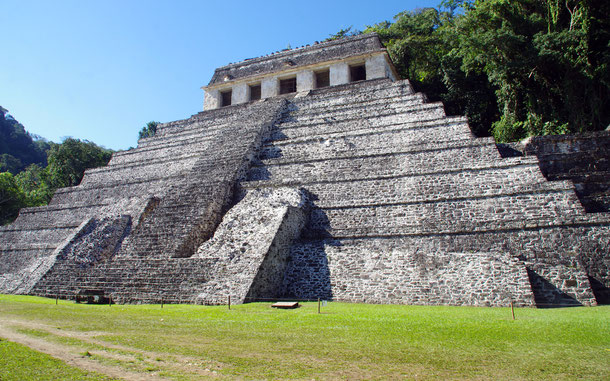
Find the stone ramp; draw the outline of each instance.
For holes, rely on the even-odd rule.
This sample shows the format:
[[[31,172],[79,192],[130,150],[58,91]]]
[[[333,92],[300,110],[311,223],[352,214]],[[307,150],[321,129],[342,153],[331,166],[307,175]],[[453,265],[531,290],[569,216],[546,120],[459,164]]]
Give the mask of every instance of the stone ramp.
[[[276,298],[282,296],[282,289],[284,274],[289,261],[288,255],[290,246],[293,240],[298,237],[306,219],[307,207],[307,198],[300,190],[288,188],[253,190],[248,193],[224,217],[213,237],[198,248],[196,257],[214,260],[213,274],[215,278],[207,283],[197,299],[200,304],[222,304],[227,302],[229,295],[233,303],[251,302],[260,299]]]

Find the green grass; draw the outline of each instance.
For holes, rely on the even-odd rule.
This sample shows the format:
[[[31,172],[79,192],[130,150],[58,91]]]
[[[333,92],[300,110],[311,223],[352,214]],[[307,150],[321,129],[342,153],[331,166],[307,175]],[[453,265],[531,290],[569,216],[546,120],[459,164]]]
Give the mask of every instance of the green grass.
[[[67,365],[61,361],[42,353],[33,350],[19,344],[2,339],[0,339],[0,380],[104,380],[109,380],[111,379],[97,373],[87,372],[71,366]]]
[[[94,353],[93,358],[137,372],[152,372],[175,379],[196,379],[211,371],[227,378],[239,377],[255,379],[299,378],[306,379],[386,379],[390,378],[425,379],[447,378],[454,379],[610,379],[610,306],[557,309],[516,309],[517,320],[513,321],[509,308],[441,307],[374,305],[331,303],[317,315],[317,303],[306,303],[297,310],[275,310],[267,302],[233,306],[230,311],[224,306],[159,305],[80,305],[69,302],[22,296],[0,296],[0,317],[45,324],[47,331],[29,334],[66,345],[75,345],[81,353],[88,345],[99,353],[106,345],[108,356]],[[61,336],[62,331],[73,333],[69,340]],[[94,342],[87,338],[91,332],[97,332]],[[130,359],[110,357],[113,353]]]

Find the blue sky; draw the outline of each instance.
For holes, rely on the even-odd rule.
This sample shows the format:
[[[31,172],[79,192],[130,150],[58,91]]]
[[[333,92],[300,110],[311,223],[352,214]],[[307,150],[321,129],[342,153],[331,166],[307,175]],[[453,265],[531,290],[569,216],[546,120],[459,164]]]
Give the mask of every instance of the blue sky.
[[[441,1],[212,1],[111,1],[56,0],[52,1],[0,0],[0,34],[2,38],[2,53],[0,57],[0,105],[5,108],[31,132],[57,142],[68,136],[89,140],[112,149],[124,149],[136,146],[138,130],[150,120],[165,122],[186,118],[202,110],[203,92],[200,87],[208,83],[216,67],[281,50],[289,45],[293,48],[323,40],[340,29],[352,26],[357,29],[386,20],[402,11],[435,6]]]

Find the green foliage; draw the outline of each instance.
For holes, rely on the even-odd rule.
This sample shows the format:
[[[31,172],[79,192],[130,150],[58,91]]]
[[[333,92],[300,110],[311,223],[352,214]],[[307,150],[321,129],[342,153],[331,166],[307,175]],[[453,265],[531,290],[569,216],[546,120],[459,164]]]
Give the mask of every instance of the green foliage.
[[[454,5],[452,9],[443,11],[431,8],[427,8],[412,12],[403,12],[395,16],[395,23],[386,21],[369,27],[364,32],[377,32],[387,48],[392,60],[401,76],[409,79],[416,90],[425,93],[431,101],[443,101],[448,114],[468,115],[472,129],[478,135],[489,135],[488,128],[498,115],[493,89],[481,73],[466,73],[461,68],[461,57],[454,51],[456,43],[452,28],[458,17],[453,13]]]
[[[442,1],[440,8],[398,13],[393,24],[387,21],[367,28],[365,32],[378,32],[400,74],[410,79],[416,89],[424,92],[433,100],[443,100],[448,114],[466,114],[476,135],[493,134],[497,141],[517,140],[532,135],[568,133],[605,129],[610,122],[610,49],[608,45],[610,7],[607,2],[597,1],[520,0],[454,1]]]
[[[0,171],[7,171],[16,174],[31,164],[35,164],[46,165],[46,152],[50,145],[44,140],[37,136],[29,134],[22,125],[9,114],[8,111],[0,106]]]
[[[48,151],[48,167],[43,167],[37,164],[32,164],[15,176],[8,172],[0,173],[0,224],[10,223],[17,217],[19,208],[46,205],[51,199],[56,189],[64,187],[79,185],[86,169],[98,167],[106,165],[110,159],[113,151],[98,146],[91,142],[68,138],[60,144],[48,143],[51,147]]]
[[[156,133],[159,122],[153,121],[151,121],[147,123],[147,125],[142,128],[139,133],[139,139],[151,137],[155,135]]]
[[[93,143],[72,138],[67,138],[60,144],[53,144],[48,155],[48,165],[46,169],[48,173],[50,186],[55,189],[63,187],[74,186],[79,184],[86,169],[98,167],[106,165],[110,159],[113,151],[100,147]]]
[[[13,175],[8,172],[2,172],[0,175],[0,226],[10,222],[16,218],[20,209],[26,205],[24,192],[19,187]]]
[[[323,41],[331,41],[340,39],[345,37],[358,35],[362,34],[362,32],[358,30],[352,30],[353,26],[349,26],[348,28],[344,28],[340,29],[337,33],[331,35],[326,39]]]
[[[32,164],[23,171],[16,175],[15,179],[20,189],[24,192],[26,205],[30,207],[44,205],[48,203],[52,197],[55,190],[52,186],[47,169],[43,168],[36,164]]]

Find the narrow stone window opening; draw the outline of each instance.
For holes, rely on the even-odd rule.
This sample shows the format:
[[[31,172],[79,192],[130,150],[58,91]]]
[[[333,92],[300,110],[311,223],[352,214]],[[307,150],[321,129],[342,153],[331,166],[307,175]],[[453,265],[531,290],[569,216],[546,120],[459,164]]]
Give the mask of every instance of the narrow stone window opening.
[[[261,84],[254,84],[256,85],[251,85],[249,86],[250,90],[250,101],[260,100],[261,98]]]
[[[232,90],[227,90],[229,91],[225,91],[221,92],[221,107],[223,107],[230,106],[232,101]]]
[[[280,82],[280,94],[286,94],[293,93],[297,91],[297,84],[296,77],[292,77],[294,78],[281,79]]]
[[[349,70],[350,68],[350,82],[354,82],[359,81],[366,80],[366,69],[364,64],[360,64],[356,65],[350,65]]]
[[[316,83],[315,88],[321,88],[330,86],[330,73],[329,69],[326,70],[318,72],[315,73],[315,79]]]

